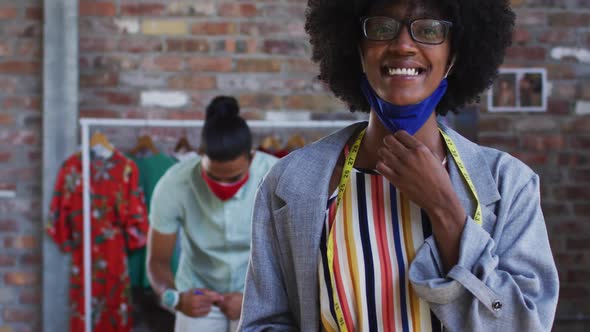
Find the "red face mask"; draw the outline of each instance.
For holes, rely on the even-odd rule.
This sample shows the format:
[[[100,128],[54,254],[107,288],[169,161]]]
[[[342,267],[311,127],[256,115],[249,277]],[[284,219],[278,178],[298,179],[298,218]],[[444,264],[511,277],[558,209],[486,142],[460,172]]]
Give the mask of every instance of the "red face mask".
[[[233,183],[224,183],[216,181],[212,179],[206,174],[205,170],[202,169],[202,176],[212,193],[216,195],[220,200],[225,201],[233,197],[246,182],[249,178],[249,172],[240,180]]]

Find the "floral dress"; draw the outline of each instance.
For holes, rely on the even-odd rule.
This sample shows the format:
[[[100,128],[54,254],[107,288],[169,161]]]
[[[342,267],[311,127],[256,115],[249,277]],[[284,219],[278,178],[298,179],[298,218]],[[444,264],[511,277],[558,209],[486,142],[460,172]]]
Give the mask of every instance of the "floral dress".
[[[126,248],[133,249],[145,246],[148,227],[147,216],[143,194],[138,185],[138,173],[136,164],[116,150],[107,160],[91,156],[91,213],[92,297],[91,302],[93,331],[110,332],[131,332],[132,323],[131,319],[129,278],[127,266]],[[77,153],[65,161],[58,175],[50,208],[50,214],[47,230],[63,252],[72,252],[72,267],[70,284],[71,322],[69,331],[80,332],[85,330],[83,251],[83,212],[82,167],[81,153]]]

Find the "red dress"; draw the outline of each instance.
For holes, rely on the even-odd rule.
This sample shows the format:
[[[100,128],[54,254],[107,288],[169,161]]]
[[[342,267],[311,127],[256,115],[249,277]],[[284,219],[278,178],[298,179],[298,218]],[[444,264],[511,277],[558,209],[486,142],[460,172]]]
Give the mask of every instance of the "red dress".
[[[115,150],[109,159],[91,158],[91,179],[92,297],[92,321],[93,331],[108,332],[130,332],[132,327],[130,302],[130,286],[127,265],[126,248],[135,249],[145,246],[148,226],[146,211],[143,195],[138,185],[138,171],[135,163]],[[77,153],[65,161],[58,175],[51,203],[49,220],[47,231],[63,251],[72,253],[72,267],[70,283],[71,323],[70,332],[81,332],[85,330],[83,251],[83,213],[82,168],[81,154]]]

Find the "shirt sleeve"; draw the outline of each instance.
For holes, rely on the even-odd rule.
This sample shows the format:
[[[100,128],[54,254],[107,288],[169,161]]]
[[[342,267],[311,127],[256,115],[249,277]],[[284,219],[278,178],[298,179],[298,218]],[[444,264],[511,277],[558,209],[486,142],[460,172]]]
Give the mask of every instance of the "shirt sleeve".
[[[123,224],[127,245],[129,249],[135,249],[144,247],[147,241],[147,234],[149,226],[147,219],[147,212],[143,192],[139,185],[139,173],[136,165],[132,160],[128,160],[124,172],[124,180],[127,186],[125,196],[124,204],[120,209],[123,215]]]
[[[79,184],[80,178],[74,167],[67,167],[67,161],[59,171],[55,183],[50,205],[48,220],[46,227],[46,231],[50,235],[61,250],[65,252],[71,252],[75,247],[73,224],[71,217],[71,210],[70,197],[76,192],[71,192],[72,186]],[[70,182],[70,186],[66,186],[66,181]]]
[[[173,190],[174,186],[173,179],[168,171],[158,182],[152,194],[150,205],[150,211],[149,218],[150,226],[158,232],[166,234],[176,234],[179,228],[181,221],[181,214],[182,210],[179,202]]]
[[[442,272],[442,264],[435,239],[431,236],[420,249],[411,265],[409,273],[412,284],[419,296],[428,301],[442,323],[450,330],[487,331],[550,331],[555,313],[558,296],[559,284],[557,272],[550,248],[544,218],[541,210],[538,175],[534,175],[523,187],[514,188],[514,192],[503,193],[501,207],[496,210],[497,214],[492,236],[468,216],[461,238],[458,262],[445,276]],[[493,212],[488,213],[495,216]]]
[[[262,154],[259,158],[258,164],[256,166],[258,172],[260,172],[260,182],[258,185],[260,186],[266,176],[279,159],[279,158],[264,152],[256,152]]]

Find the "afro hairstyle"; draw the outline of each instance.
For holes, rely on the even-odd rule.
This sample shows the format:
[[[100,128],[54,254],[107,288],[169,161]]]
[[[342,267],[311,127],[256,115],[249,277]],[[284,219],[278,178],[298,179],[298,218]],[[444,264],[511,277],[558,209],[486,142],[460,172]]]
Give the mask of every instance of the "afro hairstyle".
[[[440,115],[446,115],[449,110],[455,111],[467,103],[479,101],[479,95],[492,84],[504,59],[505,52],[512,42],[512,33],[516,16],[510,7],[509,0],[421,0],[422,4],[432,4],[442,11],[453,24],[451,31],[451,54],[455,59],[454,66],[447,79],[449,84],[445,95],[438,105],[436,111]],[[310,38],[312,49],[312,60],[319,64],[320,72],[318,79],[326,84],[337,97],[346,103],[351,111],[369,112],[370,107],[360,88],[362,71],[359,49],[360,42],[363,37],[360,19],[372,5],[380,1],[409,1],[407,0],[308,0],[306,15],[305,29]]]

